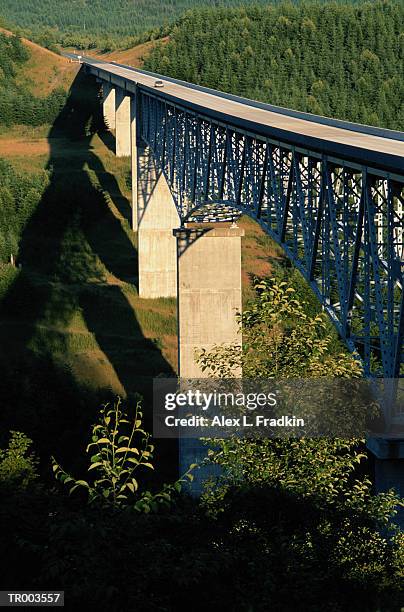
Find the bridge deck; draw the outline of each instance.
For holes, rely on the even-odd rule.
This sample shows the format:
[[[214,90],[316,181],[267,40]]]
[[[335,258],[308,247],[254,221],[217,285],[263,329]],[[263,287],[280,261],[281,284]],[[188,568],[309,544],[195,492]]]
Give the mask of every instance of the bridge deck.
[[[83,63],[103,72],[150,89],[158,96],[174,99],[182,105],[197,109],[210,115],[215,114],[222,120],[244,125],[245,129],[251,129],[266,136],[286,141],[301,147],[313,148],[322,153],[337,156],[343,154],[359,164],[367,164],[381,166],[387,171],[404,173],[404,133],[388,131],[389,137],[378,136],[367,132],[366,126],[352,125],[362,131],[325,124],[324,119],[319,117],[319,122],[315,122],[315,116],[311,116],[311,121],[257,107],[247,100],[238,102],[218,94],[206,92],[195,86],[177,83],[163,77],[164,87],[160,88],[153,87],[157,76],[152,76],[132,68],[104,62],[85,57]]]

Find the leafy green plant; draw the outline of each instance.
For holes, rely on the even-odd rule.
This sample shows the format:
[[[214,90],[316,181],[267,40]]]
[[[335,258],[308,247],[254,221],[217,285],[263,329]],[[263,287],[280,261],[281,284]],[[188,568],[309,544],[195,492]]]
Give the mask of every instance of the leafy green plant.
[[[33,441],[23,433],[15,431],[11,431],[8,447],[4,449],[0,449],[0,486],[12,487],[13,489],[20,488],[25,488],[38,477],[37,471],[38,461],[33,452],[29,452]]]
[[[304,609],[329,610],[388,610],[379,603],[391,597],[391,601],[400,596],[396,584],[403,575],[404,542],[402,533],[392,521],[404,502],[394,489],[376,495],[367,472],[367,459],[363,440],[335,438],[244,439],[235,436],[227,439],[215,439],[215,446],[208,451],[208,460],[221,467],[221,477],[207,485],[201,502],[210,517],[231,524],[240,542],[250,542],[252,572],[256,579],[262,565],[272,568],[277,566],[279,573],[263,573],[262,581],[271,576],[259,597],[264,609],[272,608],[274,582],[287,576],[287,588],[284,592],[281,580],[275,588],[278,610],[289,609],[290,601],[305,601]],[[274,279],[256,279],[254,285],[256,296],[240,319],[243,331],[243,351],[238,353],[238,366],[243,366],[243,375],[252,378],[294,378],[329,377],[360,378],[362,374],[361,364],[341,349],[330,333],[323,315],[308,308],[304,300],[296,300],[296,291],[285,282]],[[215,376],[231,377],[235,357],[230,346],[222,346],[198,355],[203,367]],[[352,407],[350,402],[344,407],[351,417]],[[332,584],[339,585],[335,591],[329,590]]]
[[[279,282],[274,278],[256,278],[254,282],[255,298],[239,319],[243,335],[243,351],[236,345],[218,345],[209,350],[203,349],[196,354],[197,360],[202,369],[219,378],[232,378],[235,371],[241,367],[245,378],[287,378],[336,376],[343,377],[361,377],[362,368],[360,363],[340,347],[335,350],[335,339],[329,331],[327,320],[322,313],[307,314],[307,302],[296,299],[295,290],[284,281]]]
[[[71,495],[76,489],[83,489],[87,492],[89,505],[96,502],[119,509],[131,506],[142,512],[156,511],[161,507],[170,505],[175,494],[181,491],[182,483],[193,480],[192,469],[196,466],[192,465],[185,475],[172,485],[165,485],[161,491],[154,493],[147,491],[139,492],[139,473],[155,469],[152,463],[154,447],[150,442],[150,436],[142,427],[142,416],[140,400],[136,405],[134,419],[129,419],[122,408],[122,402],[119,397],[113,405],[107,404],[101,408],[99,422],[92,427],[91,441],[88,445],[86,451],[90,458],[89,473],[94,476],[92,480],[77,479],[65,472],[56,460],[52,458],[53,471],[56,479],[68,487]]]

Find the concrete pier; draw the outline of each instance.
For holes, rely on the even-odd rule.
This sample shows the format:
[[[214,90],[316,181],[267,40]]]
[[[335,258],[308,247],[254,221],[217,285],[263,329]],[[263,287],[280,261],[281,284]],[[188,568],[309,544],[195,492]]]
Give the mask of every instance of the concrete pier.
[[[369,438],[367,445],[375,456],[374,470],[375,468],[374,479],[375,488],[377,492],[385,492],[393,488],[402,497],[404,497],[404,437],[401,433],[401,436],[388,436],[377,438]],[[398,508],[397,515],[393,520],[404,530],[404,508]]]
[[[174,201],[164,175],[157,171],[152,157],[147,148],[142,151],[139,170],[138,204],[138,256],[139,278],[139,295],[144,298],[177,297],[177,263],[176,240],[172,231],[181,224]]]
[[[137,122],[137,103],[138,103],[136,94],[132,96],[130,111],[131,137],[131,174],[132,192],[131,196],[132,214],[132,230],[137,232],[138,228],[138,145]]]
[[[107,82],[104,82],[102,87],[103,93],[103,113],[105,125],[111,130],[115,130],[116,96],[116,91],[114,86]]]
[[[116,110],[115,119],[116,141],[116,157],[129,157],[131,154],[131,96],[127,94],[123,89],[117,87],[116,94]]]
[[[242,308],[241,277],[241,238],[245,231],[237,227],[225,227],[214,224],[206,224],[197,226],[182,228],[174,231],[177,240],[178,270],[178,368],[181,379],[194,378],[207,378],[210,374],[201,370],[195,359],[195,349],[210,349],[216,344],[227,343],[241,345],[242,339],[235,316]],[[179,472],[182,476],[193,463],[201,464],[207,455],[208,447],[199,439],[179,437]],[[222,471],[218,465],[210,464],[199,468],[194,473],[194,480],[185,487],[190,496],[198,497],[203,493],[205,480],[216,479]],[[241,371],[237,371],[233,376],[241,377]]]
[[[404,458],[398,458],[396,459],[383,460],[377,459],[375,461],[375,488],[377,492],[385,492],[393,488],[404,499]],[[404,530],[404,508],[399,508],[396,516],[393,520]]]
[[[197,226],[182,228],[174,231],[177,240],[178,274],[178,368],[180,378],[204,378],[208,375],[202,371],[195,361],[195,349],[211,349],[215,344],[228,343],[241,345],[241,335],[235,317],[237,312],[241,312],[242,306],[241,279],[241,237],[245,232],[236,226],[221,227],[216,224],[201,224]],[[234,375],[241,376],[241,372]]]

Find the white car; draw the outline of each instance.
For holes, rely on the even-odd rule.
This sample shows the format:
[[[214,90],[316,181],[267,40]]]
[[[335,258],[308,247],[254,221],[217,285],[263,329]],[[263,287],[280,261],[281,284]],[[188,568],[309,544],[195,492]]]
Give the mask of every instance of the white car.
[[[154,86],[155,87],[163,87],[164,85],[163,81],[161,80],[156,80]]]

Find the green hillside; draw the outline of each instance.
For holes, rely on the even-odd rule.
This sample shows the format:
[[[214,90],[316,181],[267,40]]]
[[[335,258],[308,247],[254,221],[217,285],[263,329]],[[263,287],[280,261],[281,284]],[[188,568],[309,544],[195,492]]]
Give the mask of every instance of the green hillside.
[[[29,37],[34,36],[37,41],[47,46],[57,43],[69,46],[120,48],[136,44],[134,37],[144,38],[144,32],[158,29],[165,25],[173,23],[186,10],[200,6],[202,3],[197,0],[121,0],[114,2],[106,0],[40,0],[2,0],[0,12],[10,24],[20,26]],[[280,0],[204,0],[203,7],[236,6],[248,4],[278,4]]]
[[[55,2],[51,0],[2,0],[0,13],[10,24],[22,27],[25,33],[33,35],[36,40],[48,46],[57,43],[67,46],[99,47],[118,48],[124,46],[130,46],[139,42],[133,38],[155,29],[173,22],[185,11],[198,5],[198,0],[124,0],[112,3],[107,0],[59,0]],[[253,0],[205,0],[205,6],[236,6]]]
[[[30,52],[19,38],[0,32],[0,126],[9,126],[15,124],[21,124],[37,126],[47,123],[52,123],[64,104],[66,97],[66,92],[60,87],[54,88],[48,95],[40,97],[33,95],[32,89],[23,74],[23,68],[31,56]]]
[[[339,5],[334,2],[323,5],[316,3],[221,10],[198,10],[187,14],[173,31],[170,41],[166,46],[155,49],[146,61],[145,68],[199,84],[298,110],[396,129],[404,130],[404,6],[402,2],[387,1]]]

